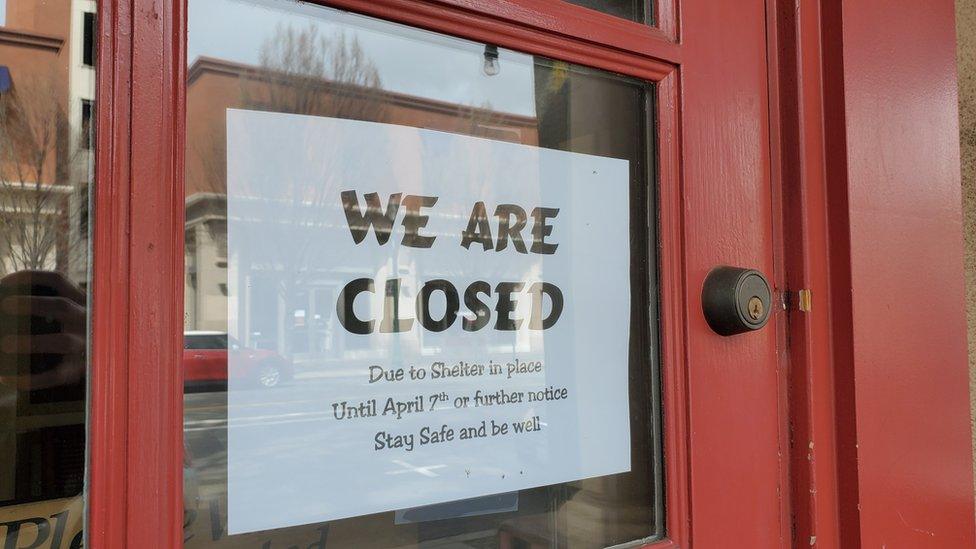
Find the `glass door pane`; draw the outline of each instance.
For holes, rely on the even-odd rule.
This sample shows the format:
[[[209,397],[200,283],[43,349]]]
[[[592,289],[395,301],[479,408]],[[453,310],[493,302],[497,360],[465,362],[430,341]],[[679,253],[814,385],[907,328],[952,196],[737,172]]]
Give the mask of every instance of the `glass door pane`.
[[[187,93],[185,341],[186,547],[595,547],[655,538],[662,534],[655,265],[653,86],[639,80],[299,2],[280,0],[190,0]]]
[[[585,7],[637,22],[650,24],[653,22],[652,9],[652,5],[646,0],[564,0],[570,3]]]
[[[94,161],[95,31],[95,1],[67,2],[7,2],[6,10],[0,9],[0,151],[0,539],[5,547],[82,547],[84,511],[88,328],[89,236],[89,200]]]

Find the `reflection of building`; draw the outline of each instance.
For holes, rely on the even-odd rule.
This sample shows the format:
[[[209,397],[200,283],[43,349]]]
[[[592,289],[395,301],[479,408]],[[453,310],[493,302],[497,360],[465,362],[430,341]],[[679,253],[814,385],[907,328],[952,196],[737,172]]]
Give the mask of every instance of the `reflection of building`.
[[[536,118],[443,102],[369,87],[281,76],[256,67],[201,57],[189,68],[187,94],[187,131],[186,184],[187,190],[185,312],[185,328],[189,330],[227,330],[227,275],[225,193],[225,113],[228,107],[293,112],[294,96],[303,94],[302,103],[313,103],[313,107],[297,113],[353,118],[453,132],[533,145],[539,144]],[[333,309],[339,287],[326,285],[302,295],[279,298],[277,319],[252,319],[247,333],[236,334],[246,345],[272,348],[289,355],[324,352],[332,345],[346,345],[325,335],[334,331],[321,320],[333,315],[316,313]],[[263,288],[261,299],[273,299],[277,292]],[[253,279],[253,288],[259,288],[262,282]],[[289,339],[278,337],[287,331]]]
[[[0,274],[26,268],[58,269],[79,284],[84,282],[86,268],[88,183],[92,170],[90,123],[93,114],[94,80],[95,0],[67,0],[44,2],[33,0],[7,0],[5,25],[0,28],[0,194],[0,230],[5,231],[0,243]]]
[[[89,132],[93,113],[94,83],[95,0],[6,0],[5,20],[0,28],[0,277],[19,270],[55,270],[83,288],[87,278],[88,184],[92,175],[92,140]],[[56,363],[44,356],[25,358],[8,354],[2,357],[5,377],[15,368],[18,374],[0,382],[0,414],[5,413],[0,439],[0,493],[0,503],[35,501],[79,495],[84,485],[84,378],[51,390],[30,376],[54,368]],[[15,389],[15,378],[29,379],[28,389]]]

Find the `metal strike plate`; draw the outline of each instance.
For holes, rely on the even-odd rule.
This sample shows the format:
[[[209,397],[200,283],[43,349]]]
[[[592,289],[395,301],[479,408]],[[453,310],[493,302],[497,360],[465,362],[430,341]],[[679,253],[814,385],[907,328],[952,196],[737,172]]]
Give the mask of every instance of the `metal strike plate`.
[[[717,333],[724,336],[729,336],[757,330],[765,326],[769,319],[772,300],[772,293],[768,282],[764,275],[757,270],[727,266],[720,266],[712,270],[705,279],[702,292],[703,313],[710,327]]]

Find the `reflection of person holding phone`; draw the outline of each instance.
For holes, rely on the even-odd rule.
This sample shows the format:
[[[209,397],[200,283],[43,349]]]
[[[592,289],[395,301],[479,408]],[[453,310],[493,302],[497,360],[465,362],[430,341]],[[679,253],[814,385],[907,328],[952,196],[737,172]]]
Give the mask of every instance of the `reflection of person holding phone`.
[[[4,456],[0,470],[0,507],[80,495],[84,478],[87,302],[85,293],[58,272],[24,270],[0,278],[0,455]]]
[[[16,387],[22,391],[56,391],[84,386],[86,345],[86,295],[61,274],[53,271],[20,271],[0,279],[0,382]],[[84,396],[71,391],[70,397]]]
[[[0,545],[18,546],[19,525],[48,523],[47,535],[68,541],[70,547],[81,547],[83,516],[80,510],[84,479],[87,324],[87,295],[60,272],[25,270],[0,278],[0,458],[0,512],[25,503],[22,510],[0,519]],[[195,515],[196,498],[191,493],[189,503],[184,510],[184,527],[188,529]],[[51,525],[51,517],[58,515],[62,521]],[[25,418],[31,421],[25,429]]]

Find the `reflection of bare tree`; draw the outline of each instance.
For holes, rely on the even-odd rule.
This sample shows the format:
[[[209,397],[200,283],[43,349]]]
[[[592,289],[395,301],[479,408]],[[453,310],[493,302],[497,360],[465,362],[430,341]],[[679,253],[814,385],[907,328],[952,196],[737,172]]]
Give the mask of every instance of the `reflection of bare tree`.
[[[245,109],[373,121],[385,121],[385,107],[380,76],[375,64],[366,56],[357,38],[348,39],[342,33],[330,38],[322,37],[317,26],[312,25],[302,28],[279,24],[274,34],[264,41],[259,52],[260,65],[240,77],[240,101],[234,106]],[[202,161],[204,174],[201,189],[220,194],[226,193],[226,142],[221,128],[214,128],[211,134],[192,145]]]
[[[341,34],[330,37],[322,36],[317,26],[299,27],[279,25],[274,34],[264,41],[259,53],[260,65],[245,71],[240,78],[240,98],[234,106],[254,110],[375,121],[385,121],[385,103],[378,70],[364,52],[358,40]],[[281,181],[281,195],[287,202],[280,205],[281,220],[260,220],[241,228],[247,233],[237,236],[251,240],[271,240],[264,248],[277,251],[272,257],[237,257],[242,269],[274,273],[278,284],[279,298],[286,303],[292,301],[294,288],[302,283],[302,273],[318,251],[313,247],[314,235],[295,228],[312,225],[334,184],[330,173],[324,181]],[[200,157],[203,174],[198,188],[210,193],[211,201],[220,203],[206,209],[194,204],[192,209],[209,215],[204,231],[191,215],[188,201],[187,254],[197,254],[206,239],[214,249],[224,248],[226,224],[214,210],[223,209],[222,196],[226,194],[226,143],[222,129],[214,127],[209,136],[204,136],[191,145]],[[330,144],[315,143],[306,151],[310,159],[330,159]]]
[[[382,88],[379,72],[372,61],[366,57],[357,38],[348,39],[341,33],[330,39],[320,36],[317,26],[311,25],[303,29],[278,24],[274,35],[263,43],[260,53],[260,67],[267,84],[265,95],[249,93],[245,87],[245,106],[282,112],[374,121],[381,120],[384,108],[377,91]]]
[[[244,107],[258,110],[371,121],[385,120],[385,109],[379,72],[372,61],[364,53],[357,38],[348,39],[342,32],[330,38],[321,36],[317,27],[312,25],[302,28],[280,25],[273,36],[263,44],[260,54],[260,69],[265,85],[260,87],[244,87]],[[323,180],[283,180],[281,196],[289,202],[282,205],[283,220],[261,220],[245,238],[266,240],[263,250],[277,250],[273,257],[251,257],[246,259],[251,266],[275,273],[279,300],[289,310],[293,307],[304,309],[296,292],[312,283],[308,267],[318,263],[317,256],[328,252],[315,244],[320,241],[315,227],[320,223],[319,217],[328,197],[335,196],[336,172],[328,169]],[[306,153],[310,161],[324,159],[331,164],[336,158],[336,143],[310,143]],[[279,351],[292,351],[290,344],[279,339]]]
[[[467,123],[464,133],[472,136],[517,143],[522,142],[523,136],[518,130],[513,128],[508,120],[511,115],[494,109],[490,102],[485,101],[478,107],[466,107],[463,111],[463,117]]]
[[[235,190],[233,200],[248,196],[244,181],[227,182],[227,146],[224,116],[214,117],[212,122],[189,120],[190,131],[187,214],[187,308],[191,316],[188,327],[199,329],[221,329],[225,326],[227,266],[239,268],[237,276],[252,276],[276,284],[279,303],[278,331],[266,326],[262,333],[282,333],[290,309],[304,309],[308,296],[300,293],[315,285],[327,285],[325,273],[310,271],[310,265],[321,265],[320,256],[336,252],[320,246],[322,210],[339,207],[337,185],[347,185],[370,167],[353,165],[410,154],[408,150],[386,151],[382,140],[368,145],[373,156],[341,154],[345,136],[317,137],[300,151],[288,151],[292,162],[301,162],[309,169],[321,170],[319,176],[290,180],[284,169],[277,173],[273,219],[250,217],[247,223],[234,223],[234,240],[255,243],[238,251],[245,254],[251,248],[271,251],[259,257],[225,257],[227,183]],[[535,143],[534,119],[497,111],[490,104],[466,105],[383,90],[379,71],[354,34],[323,35],[322,26],[279,25],[260,46],[258,66],[241,65],[230,61],[201,58],[192,67],[187,101],[205,114],[233,108],[419,126],[504,141]],[[471,177],[457,183],[482,188],[490,171],[489,159],[472,159]],[[273,158],[236,158],[234,167],[247,174],[249,163],[264,169]],[[237,334],[246,340],[251,327],[239,326]],[[296,152],[308,161],[295,160]],[[407,266],[397,265],[401,274]],[[246,199],[235,203],[243,207]]]
[[[55,266],[60,244],[67,238],[69,223],[70,188],[67,184],[70,156],[68,142],[69,127],[53,76],[46,78],[39,76],[19,83],[18,90],[0,95],[0,262],[0,270],[9,272],[26,269],[49,269]]]

